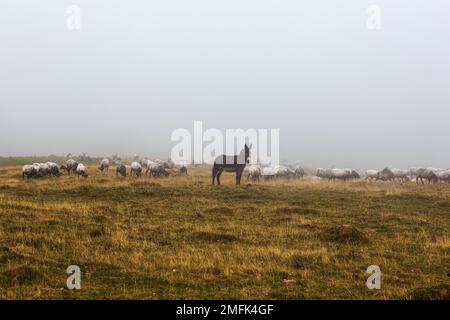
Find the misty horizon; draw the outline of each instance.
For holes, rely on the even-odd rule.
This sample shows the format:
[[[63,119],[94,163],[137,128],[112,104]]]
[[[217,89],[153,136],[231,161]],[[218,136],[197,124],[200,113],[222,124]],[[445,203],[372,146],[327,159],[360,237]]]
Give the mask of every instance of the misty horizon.
[[[76,1],[81,10],[81,30],[68,30],[66,9],[73,2],[56,0],[38,4],[31,1],[20,0],[3,4],[0,13],[0,38],[2,45],[0,64],[0,156],[65,155],[87,153],[92,156],[143,156],[169,158],[172,146],[171,133],[180,127],[192,131],[195,119],[203,121],[205,128],[232,129],[280,129],[280,161],[298,162],[306,167],[351,167],[359,169],[391,167],[409,168],[415,166],[450,168],[450,55],[448,15],[450,4],[400,0],[377,2],[382,10],[381,30],[369,30],[366,25],[368,1],[348,1],[344,4],[329,0],[316,3],[302,4],[289,0],[278,3],[267,1],[169,1],[162,3],[151,1],[137,1],[127,4],[116,1]]]

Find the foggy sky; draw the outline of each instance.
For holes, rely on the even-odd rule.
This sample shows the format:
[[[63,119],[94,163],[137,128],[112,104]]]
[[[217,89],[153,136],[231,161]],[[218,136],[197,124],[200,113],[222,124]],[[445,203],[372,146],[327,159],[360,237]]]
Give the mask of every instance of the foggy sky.
[[[168,157],[174,143],[170,141],[171,132],[179,127],[193,130],[193,120],[202,120],[205,128],[249,128],[280,129],[281,158],[299,162],[307,166],[331,166],[367,168],[422,166],[450,167],[450,42],[449,1],[406,1],[324,0],[303,2],[294,0],[169,0],[159,1],[139,0],[127,1],[99,0],[69,1],[57,0],[33,1],[13,0],[1,2],[0,11],[0,156],[61,154],[86,152],[92,155],[133,154]],[[69,31],[66,26],[66,8],[72,3],[81,7],[81,31]],[[378,4],[382,10],[381,31],[368,30],[366,8],[371,4]]]

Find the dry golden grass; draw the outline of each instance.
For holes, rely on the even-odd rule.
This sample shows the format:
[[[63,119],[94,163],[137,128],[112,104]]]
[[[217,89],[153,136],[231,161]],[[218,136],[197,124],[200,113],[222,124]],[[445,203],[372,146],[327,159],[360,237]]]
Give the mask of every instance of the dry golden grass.
[[[113,172],[103,174],[91,166],[88,180],[67,176],[22,182],[20,166],[0,167],[0,298],[5,299],[116,299],[223,299],[325,299],[380,299],[449,298],[450,264],[450,184],[418,186],[412,183],[371,183],[364,181],[327,183],[314,181],[310,179],[253,183],[235,187],[232,174],[224,174],[220,188],[211,186],[209,170],[192,169],[187,177],[176,176],[168,178],[116,178]],[[366,267],[379,264],[382,272],[382,290],[368,290],[366,286]],[[80,266],[82,273],[81,290],[66,290],[66,268],[73,264]]]

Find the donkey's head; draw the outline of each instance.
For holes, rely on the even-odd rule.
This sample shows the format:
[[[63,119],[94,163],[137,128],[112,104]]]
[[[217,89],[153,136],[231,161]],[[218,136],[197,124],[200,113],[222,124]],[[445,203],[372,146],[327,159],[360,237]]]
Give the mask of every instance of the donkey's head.
[[[252,144],[249,145],[251,146],[247,146],[247,144],[245,144],[245,163],[249,163],[250,151],[251,147],[252,149]]]

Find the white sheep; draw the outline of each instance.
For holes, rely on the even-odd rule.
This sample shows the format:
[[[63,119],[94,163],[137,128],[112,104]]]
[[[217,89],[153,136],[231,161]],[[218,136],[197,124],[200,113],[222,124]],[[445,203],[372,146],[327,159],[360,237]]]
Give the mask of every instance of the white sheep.
[[[394,175],[394,180],[397,179],[401,180],[402,182],[407,181],[409,180],[409,176],[410,172],[409,170],[405,170],[399,169],[393,168],[395,169],[391,169],[391,170]]]
[[[69,176],[71,173],[75,174],[77,173],[77,169],[78,165],[77,161],[76,161],[72,159],[68,159],[66,163],[66,165],[63,165],[59,168],[62,170],[68,171],[67,172]]]
[[[378,175],[379,171],[377,170],[366,170],[365,175],[366,173],[366,178],[364,179],[368,180],[367,179],[371,181],[373,180],[377,180]]]
[[[130,175],[131,177],[135,176],[137,177],[141,176],[142,172],[142,167],[140,163],[136,161],[133,161],[131,165]]]
[[[25,179],[25,177],[28,179],[35,177],[36,177],[37,173],[36,167],[33,165],[24,165],[22,169],[22,178]]]
[[[59,168],[57,164],[53,162],[47,162],[46,164],[48,167],[48,175],[55,176],[53,177],[58,177],[60,176],[60,172]]]
[[[255,165],[251,165],[245,168],[245,172],[247,173],[247,180],[258,181],[260,180],[261,174],[261,170],[259,166]]]
[[[87,169],[85,165],[81,163],[77,165],[76,171],[79,179],[80,175],[81,176],[85,178],[89,177],[88,176]]]
[[[108,172],[109,171],[109,167],[110,163],[109,159],[105,158],[101,161],[99,168],[99,170],[103,172],[104,171]]]

